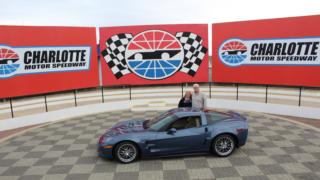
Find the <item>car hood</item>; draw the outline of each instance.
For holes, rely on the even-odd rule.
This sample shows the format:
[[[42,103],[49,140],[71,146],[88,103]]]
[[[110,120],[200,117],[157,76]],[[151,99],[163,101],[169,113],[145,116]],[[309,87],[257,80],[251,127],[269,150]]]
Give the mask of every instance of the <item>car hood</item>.
[[[106,133],[107,136],[114,136],[114,135],[130,133],[137,132],[142,132],[147,130],[145,128],[144,130],[143,124],[144,120],[130,120],[126,121],[120,122],[111,127]]]

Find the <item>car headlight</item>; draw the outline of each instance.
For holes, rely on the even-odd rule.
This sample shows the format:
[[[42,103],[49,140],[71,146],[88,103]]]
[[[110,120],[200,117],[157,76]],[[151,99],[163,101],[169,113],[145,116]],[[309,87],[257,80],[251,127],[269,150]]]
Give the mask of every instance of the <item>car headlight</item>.
[[[114,138],[110,137],[101,136],[99,140],[99,144],[104,144],[111,141],[111,140]]]
[[[104,142],[109,142],[114,138],[111,137],[107,137],[109,138],[106,138]]]

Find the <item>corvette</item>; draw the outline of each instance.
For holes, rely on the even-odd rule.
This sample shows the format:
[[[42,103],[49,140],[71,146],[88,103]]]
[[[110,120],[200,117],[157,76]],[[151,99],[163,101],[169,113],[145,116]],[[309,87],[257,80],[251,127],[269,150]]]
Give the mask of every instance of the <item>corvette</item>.
[[[229,156],[233,152],[235,148],[245,145],[248,134],[248,123],[246,118],[237,113],[231,111],[226,113],[217,111],[202,111],[190,108],[174,108],[152,119],[146,120],[131,120],[119,122],[106,131],[100,138],[98,144],[98,153],[100,157],[115,159],[122,163],[129,163],[134,161],[138,158],[144,158],[181,155],[204,153],[213,153],[219,156],[224,157]]]

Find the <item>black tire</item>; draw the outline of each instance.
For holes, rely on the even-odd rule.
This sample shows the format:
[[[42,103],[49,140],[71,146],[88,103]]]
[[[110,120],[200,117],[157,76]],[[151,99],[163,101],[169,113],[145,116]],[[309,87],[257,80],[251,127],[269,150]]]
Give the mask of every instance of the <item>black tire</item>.
[[[120,143],[116,146],[114,154],[116,159],[120,162],[123,163],[130,163],[134,161],[138,158],[139,154],[138,148],[137,147],[134,143],[126,141]]]
[[[211,148],[212,152],[218,156],[222,157],[226,157],[230,155],[234,150],[236,146],[235,141],[235,139],[230,135],[226,134],[222,134],[218,136],[217,136],[214,140],[211,145]]]

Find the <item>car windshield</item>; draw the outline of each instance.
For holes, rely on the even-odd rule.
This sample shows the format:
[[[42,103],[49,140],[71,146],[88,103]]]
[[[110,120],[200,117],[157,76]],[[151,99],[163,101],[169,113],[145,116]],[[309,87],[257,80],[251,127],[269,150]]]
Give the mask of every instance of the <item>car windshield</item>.
[[[152,130],[158,131],[164,126],[173,120],[177,118],[176,117],[172,112],[167,112],[163,114],[161,114],[161,115],[149,120],[146,121],[142,124],[144,124],[144,128],[148,129],[150,128]]]

